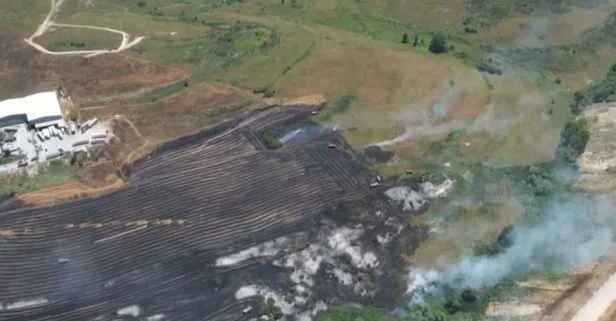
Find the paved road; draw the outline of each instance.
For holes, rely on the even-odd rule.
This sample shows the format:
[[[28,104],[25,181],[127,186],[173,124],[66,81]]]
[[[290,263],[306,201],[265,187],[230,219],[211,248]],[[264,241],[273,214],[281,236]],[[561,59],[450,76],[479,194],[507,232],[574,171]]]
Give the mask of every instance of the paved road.
[[[51,20],[54,14],[58,11],[64,0],[51,0],[51,5],[49,13],[33,34],[24,41],[40,52],[51,55],[84,55],[86,58],[105,53],[118,53],[128,49],[136,45],[142,41],[145,37],[138,37],[130,41],[130,35],[123,31],[111,28],[83,25],[55,23]],[[105,50],[85,50],[65,51],[59,52],[51,51],[36,43],[34,39],[41,36],[47,32],[51,26],[70,28],[84,28],[112,32],[122,35],[122,40],[118,48]]]
[[[616,298],[616,273],[614,273],[593,295],[579,311],[574,316],[570,321],[598,321],[601,317],[608,309],[611,304]]]

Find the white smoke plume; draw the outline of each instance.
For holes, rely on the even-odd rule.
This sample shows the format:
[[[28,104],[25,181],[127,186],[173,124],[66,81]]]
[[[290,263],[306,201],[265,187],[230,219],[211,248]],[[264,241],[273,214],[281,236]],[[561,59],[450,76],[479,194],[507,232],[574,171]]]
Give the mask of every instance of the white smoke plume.
[[[513,245],[500,254],[490,257],[468,257],[445,271],[424,273],[415,270],[410,274],[409,292],[416,291],[418,280],[423,284],[438,284],[459,289],[468,288],[481,289],[493,286],[505,280],[516,280],[533,273],[551,272],[555,267],[568,268],[587,264],[616,251],[616,206],[607,196],[585,197],[579,196],[568,201],[551,206],[533,226],[515,228],[512,234]]]
[[[367,145],[366,147],[371,146],[385,147],[390,146],[410,140],[416,137],[442,135],[457,130],[465,130],[469,132],[486,132],[491,133],[499,131],[505,128],[506,122],[498,119],[495,114],[493,105],[486,106],[487,112],[470,121],[460,120],[439,123],[439,120],[443,120],[447,115],[448,111],[460,94],[460,89],[454,84],[448,82],[443,84],[441,96],[428,112],[404,111],[398,115],[396,121],[407,124],[405,131],[400,135],[391,139],[375,142]]]

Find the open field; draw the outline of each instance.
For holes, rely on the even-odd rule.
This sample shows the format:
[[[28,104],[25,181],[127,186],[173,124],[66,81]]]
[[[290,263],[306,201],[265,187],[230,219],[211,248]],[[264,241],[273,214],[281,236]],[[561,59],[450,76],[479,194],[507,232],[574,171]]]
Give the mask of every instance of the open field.
[[[395,120],[401,114],[426,113],[441,97],[443,83],[458,80],[461,93],[451,105],[446,119],[462,122],[480,119],[491,109],[502,126],[498,129],[473,130],[474,140],[485,136],[490,142],[499,140],[499,150],[481,149],[476,146],[489,145],[486,141],[475,143],[477,154],[498,163],[515,164],[549,160],[563,117],[548,117],[547,110],[561,116],[567,105],[559,100],[550,106],[551,99],[563,89],[529,71],[519,72],[514,66],[509,68],[504,76],[493,76],[476,71],[472,62],[488,54],[474,44],[458,39],[455,29],[461,26],[465,3],[434,4],[418,1],[399,4],[386,1],[368,3],[342,1],[334,5],[325,1],[313,3],[295,2],[283,4],[264,1],[245,3],[199,2],[173,3],[146,1],[142,4],[121,0],[89,5],[82,1],[67,1],[55,19],[60,23],[89,24],[117,28],[135,35],[144,35],[146,40],[130,50],[129,55],[181,68],[191,77],[191,84],[203,81],[219,81],[247,89],[270,88],[275,97],[289,97],[311,94],[324,94],[330,98],[342,94],[353,94],[357,99],[349,114],[334,118],[334,122],[357,130],[345,132],[345,136],[355,148],[402,134],[411,121]],[[429,54],[427,48],[431,31],[442,29],[427,22],[408,22],[420,16],[446,26],[452,35],[449,40],[456,48],[441,56]],[[554,19],[568,21],[585,13],[594,14],[600,10],[575,8],[569,12],[556,14]],[[178,82],[147,98],[142,98],[140,102],[153,101],[182,90]],[[402,33],[407,31],[421,40],[417,47],[399,44]],[[431,138],[436,135],[423,133],[412,139]],[[400,144],[394,148],[404,156],[405,144]],[[549,84],[537,90],[539,81]],[[569,79],[563,74],[564,84],[569,85]]]
[[[89,58],[44,56],[31,49],[20,39],[32,33],[49,7],[49,1],[26,1],[5,6],[16,12],[1,13],[7,22],[0,33],[0,66],[0,87],[10,96],[63,85],[76,102],[79,118],[113,119],[117,141],[109,147],[105,159],[76,170],[34,192],[29,184],[16,197],[30,204],[47,204],[85,195],[93,197],[47,207],[26,208],[0,214],[0,260],[8,263],[0,267],[0,307],[22,300],[47,300],[36,307],[1,311],[15,320],[70,320],[122,318],[118,309],[138,304],[138,318],[163,315],[174,320],[248,320],[240,311],[254,300],[236,301],[232,292],[254,272],[214,267],[215,258],[292,231],[307,229],[324,208],[369,195],[367,185],[374,177],[336,132],[268,151],[258,137],[275,122],[281,124],[309,114],[310,108],[277,106],[255,114],[257,108],[300,96],[327,97],[331,103],[341,97],[351,97],[349,105],[321,120],[337,127],[355,151],[374,143],[397,156],[377,166],[383,176],[397,176],[411,168],[444,173],[456,178],[455,188],[463,188],[462,176],[475,164],[520,165],[552,160],[562,125],[569,116],[569,93],[603,77],[613,61],[613,42],[588,40],[597,35],[610,38],[609,28],[601,29],[613,10],[605,0],[507,1],[503,0],[401,1],[259,0],[255,1],[181,0],[67,0],[53,19],[57,23],[89,25],[120,29],[145,40],[121,54],[103,54]],[[425,225],[433,231],[411,231],[414,247],[393,243],[397,260],[402,252],[415,267],[449,266],[484,243],[493,241],[506,225],[519,223],[525,216],[523,202],[485,182],[495,192],[456,196],[438,203],[432,211],[410,220],[407,212],[396,219]],[[108,47],[114,34],[61,28],[40,38],[41,43],[59,49],[83,46]],[[434,32],[444,32],[446,53],[434,54],[428,48]],[[548,320],[566,321],[570,314],[553,307],[544,313]],[[385,222],[370,209],[360,215]],[[480,63],[489,62],[495,69],[481,69]],[[61,264],[56,260],[67,257],[71,263]],[[406,45],[401,43],[403,33],[408,33]],[[341,147],[327,148],[331,141]]]
[[[0,256],[5,264],[0,265],[1,297],[4,306],[19,301],[29,301],[31,306],[3,310],[3,316],[17,320],[80,320],[117,314],[120,309],[134,304],[149,315],[161,313],[176,320],[203,318],[216,320],[247,319],[241,312],[247,302],[228,300],[233,283],[220,292],[203,290],[215,286],[218,275],[229,270],[213,268],[212,262],[218,256],[294,230],[309,228],[305,223],[325,208],[366,194],[373,174],[364,168],[355,154],[349,150],[334,132],[288,145],[275,151],[265,151],[257,135],[268,128],[309,114],[311,109],[299,106],[269,108],[244,119],[218,126],[205,132],[164,145],[129,169],[131,181],[120,190],[98,197],[74,201],[50,207],[20,209],[0,214],[0,224],[4,233]],[[334,141],[342,147],[332,150],[326,146]],[[57,263],[62,258],[71,259],[68,264]],[[193,293],[194,285],[202,290]]]
[[[22,40],[8,30],[3,30],[0,34],[1,43],[0,54],[0,65],[7,66],[0,75],[0,85],[3,89],[3,94],[12,97],[55,88],[60,85],[67,89],[73,100],[83,104],[89,101],[105,100],[111,97],[159,86],[182,79],[185,75],[182,71],[149,62],[136,60],[126,56],[118,55],[98,56],[90,58],[76,57],[53,57],[42,55],[25,44]]]
[[[26,0],[22,1],[0,0],[0,7],[4,8],[0,14],[0,25],[4,26],[2,28],[16,31],[21,39],[28,37],[36,30],[45,17],[49,10],[50,4],[50,0]]]
[[[113,103],[98,107],[84,108],[80,110],[80,117],[86,119],[93,116],[97,116],[105,118],[111,118],[119,114],[130,120],[145,139],[154,143],[153,147],[161,143],[194,133],[228,119],[240,113],[265,105],[260,96],[251,93],[234,87],[218,83],[200,83],[188,87],[172,95],[151,103]]]

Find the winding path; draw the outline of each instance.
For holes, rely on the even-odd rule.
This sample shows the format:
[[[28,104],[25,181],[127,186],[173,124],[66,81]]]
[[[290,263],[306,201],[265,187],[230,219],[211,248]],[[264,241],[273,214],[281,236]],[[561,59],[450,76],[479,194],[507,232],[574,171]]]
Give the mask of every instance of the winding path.
[[[111,28],[83,25],[55,23],[51,20],[54,14],[58,11],[64,0],[51,0],[51,4],[50,11],[34,33],[29,38],[25,39],[25,42],[42,53],[52,55],[83,55],[86,57],[90,57],[105,53],[118,53],[128,49],[136,45],[142,41],[145,37],[137,37],[130,41],[130,35],[123,31]],[[102,49],[96,50],[86,50],[64,51],[61,52],[51,51],[36,43],[34,40],[47,32],[51,26],[70,28],[84,28],[112,32],[122,35],[122,40],[119,46],[115,49],[110,49],[106,50]]]

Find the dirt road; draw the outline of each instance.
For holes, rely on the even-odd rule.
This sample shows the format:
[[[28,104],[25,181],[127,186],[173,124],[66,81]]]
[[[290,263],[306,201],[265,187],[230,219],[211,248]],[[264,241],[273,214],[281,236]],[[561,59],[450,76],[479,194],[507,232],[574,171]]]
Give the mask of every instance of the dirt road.
[[[142,41],[145,37],[137,37],[130,42],[130,35],[123,31],[115,29],[103,27],[83,25],[67,24],[56,23],[52,21],[53,15],[58,11],[64,0],[51,0],[51,5],[49,13],[33,34],[29,38],[25,39],[25,42],[42,53],[52,55],[83,55],[86,57],[90,57],[105,53],[118,53],[128,49],[136,45]],[[115,49],[110,49],[106,50],[102,49],[96,50],[85,50],[65,51],[59,52],[51,51],[36,43],[34,39],[41,36],[47,32],[51,26],[66,28],[84,28],[112,32],[122,35],[122,40],[119,46]]]
[[[616,299],[616,256],[602,258],[585,272],[565,291],[559,297],[551,306],[546,306],[543,313],[539,319],[541,321],[599,321],[601,317],[608,309],[613,300]]]
[[[570,321],[598,321],[601,317],[608,309],[613,301],[616,300],[616,273],[614,273],[592,296],[580,310],[575,315]]]

